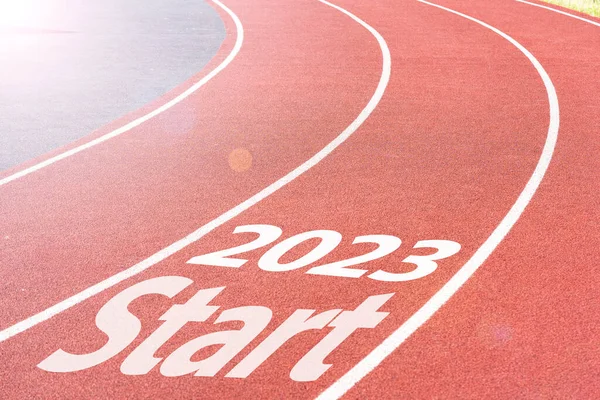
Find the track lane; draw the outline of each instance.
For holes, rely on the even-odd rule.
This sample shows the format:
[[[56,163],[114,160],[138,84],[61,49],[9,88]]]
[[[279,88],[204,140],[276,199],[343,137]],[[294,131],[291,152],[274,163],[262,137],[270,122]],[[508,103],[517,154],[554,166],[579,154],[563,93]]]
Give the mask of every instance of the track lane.
[[[597,343],[600,324],[597,295],[600,284],[598,277],[598,249],[600,245],[597,183],[599,171],[597,129],[600,124],[596,110],[600,109],[597,65],[600,36],[595,26],[534,7],[509,1],[492,3],[483,1],[472,2],[444,0],[439,3],[481,19],[503,30],[522,43],[536,55],[554,81],[561,106],[561,128],[555,156],[546,177],[533,201],[511,233],[481,269],[449,303],[375,371],[348,393],[347,398],[447,397],[452,398],[514,398],[583,399],[594,398],[600,389],[597,378],[600,367]],[[386,387],[385,395],[380,389]]]
[[[484,22],[449,8],[423,0],[418,1],[422,3],[437,8],[466,19],[494,32],[513,45],[529,60],[540,76],[548,96],[549,110],[549,125],[546,140],[538,162],[529,180],[506,215],[488,237],[461,268],[419,309],[387,338],[355,366],[332,385],[319,395],[318,399],[339,399],[358,382],[363,379],[416,331],[424,324],[449,301],[482,265],[509,233],[533,198],[545,175],[552,158],[556,144],[560,121],[558,100],[553,83],[541,64],[529,51],[511,37],[494,27]]]
[[[389,81],[390,71],[390,54],[384,39],[370,26],[346,10],[324,0],[319,1],[347,15],[368,30],[376,39],[382,51],[382,73],[375,92],[365,107],[351,124],[321,150],[308,160],[275,182],[251,197],[190,234],[161,250],[137,264],[100,282],[65,300],[0,332],[0,341],[5,340],[28,329],[109,288],[125,280],[142,272],[202,238],[216,228],[232,219],[283,187],[313,167],[325,158],[351,136],[370,115],[381,99]],[[236,16],[232,14],[239,32],[243,30]],[[242,41],[238,39],[235,47]],[[229,159],[231,167],[231,155]]]
[[[241,10],[251,27],[245,47],[232,65],[188,100],[173,107],[172,112],[152,118],[142,129],[114,139],[86,154],[83,160],[70,159],[27,177],[27,183],[13,182],[2,191],[2,232],[9,238],[2,242],[5,259],[2,266],[4,299],[21,306],[4,310],[2,321],[4,327],[53,304],[145,258],[211,220],[282,176],[324,147],[358,115],[375,88],[379,76],[380,60],[370,49],[375,45],[361,26],[351,20],[339,22],[339,12],[326,9],[322,19],[328,24],[325,31],[309,31],[297,36],[300,21],[310,21],[310,10],[299,10],[297,16],[287,15],[284,6],[267,3],[272,17],[282,16],[272,24],[277,34],[273,39],[263,26],[265,18],[247,5]],[[244,174],[233,171],[227,163],[228,154],[236,147],[247,147],[254,157],[252,169]],[[343,40],[366,50],[349,53],[346,46],[340,46],[340,29],[347,29]],[[315,53],[309,45],[323,36],[331,38]],[[283,85],[271,83],[285,76]],[[120,254],[116,259],[105,260],[111,254]],[[365,70],[364,65],[373,65],[374,71]],[[256,96],[267,91],[269,96]],[[294,120],[293,128],[286,124]]]

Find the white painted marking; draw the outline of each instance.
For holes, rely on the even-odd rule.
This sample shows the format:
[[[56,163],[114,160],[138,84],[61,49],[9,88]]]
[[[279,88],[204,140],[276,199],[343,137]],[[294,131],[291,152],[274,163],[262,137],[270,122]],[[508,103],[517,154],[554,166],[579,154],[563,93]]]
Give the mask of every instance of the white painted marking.
[[[551,11],[565,15],[594,25],[600,27],[600,23],[573,14],[554,8],[534,3],[523,0],[515,0],[518,2],[524,3],[533,6],[546,9]]]
[[[370,353],[356,365],[317,397],[318,400],[325,400],[338,399],[376,367],[447,302],[484,262],[509,232],[533,197],[546,172],[552,157],[557,140],[559,125],[559,105],[555,89],[550,78],[538,60],[525,48],[511,37],[497,29],[479,20],[448,8],[434,4],[424,0],[416,0],[425,4],[442,9],[470,20],[491,30],[508,41],[520,50],[531,62],[542,79],[548,95],[550,114],[550,119],[547,137],[539,161],[532,175],[514,204],[500,223],[482,245],[473,255],[445,285],[413,315]]]
[[[106,141],[127,132],[169,109],[184,100],[203,86],[231,63],[241,49],[244,33],[242,25],[237,16],[232,12],[218,0],[211,0],[217,5],[229,14],[235,24],[237,32],[237,37],[233,48],[229,55],[212,71],[186,90],[171,100],[154,110],[113,131],[72,149],[8,176],[4,178],[0,179],[0,186],[4,185],[10,182],[23,177],[48,166]]]
[[[282,229],[273,225],[259,224],[239,226],[234,229],[233,234],[250,232],[260,234],[257,238],[250,242],[230,248],[194,257],[186,262],[190,264],[216,266],[234,268],[239,268],[245,264],[248,260],[247,259],[233,258],[231,256],[249,252],[268,245],[277,240],[282,234]]]
[[[1,342],[34,326],[107,289],[129,278],[138,274],[195,242],[210,232],[243,212],[278,190],[317,164],[332,152],[353,134],[364,122],[376,107],[383,96],[389,80],[391,71],[391,56],[387,44],[383,38],[376,30],[354,15],[343,9],[324,0],[318,1],[338,10],[345,14],[364,27],[376,38],[382,53],[382,70],[379,82],[373,95],[365,107],[351,124],[332,141],[316,154],[292,171],[256,194],[185,237],[179,240],[137,264],[90,287],[75,295],[45,310],[7,328],[0,332],[0,342]],[[242,25],[235,14],[219,2],[212,0],[220,6],[234,19],[238,32],[239,45],[241,46]]]

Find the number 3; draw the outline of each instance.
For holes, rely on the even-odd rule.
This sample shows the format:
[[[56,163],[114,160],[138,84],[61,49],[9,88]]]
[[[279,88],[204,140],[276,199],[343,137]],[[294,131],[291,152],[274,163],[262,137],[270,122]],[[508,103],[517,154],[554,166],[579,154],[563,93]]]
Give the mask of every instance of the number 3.
[[[412,271],[404,273],[392,273],[380,270],[368,275],[369,278],[380,281],[393,282],[408,281],[418,279],[430,274],[436,270],[438,266],[435,261],[449,257],[457,253],[461,247],[459,243],[447,240],[424,240],[416,243],[413,248],[434,248],[438,250],[435,253],[423,256],[411,255],[405,258],[402,262],[415,264],[418,267]]]

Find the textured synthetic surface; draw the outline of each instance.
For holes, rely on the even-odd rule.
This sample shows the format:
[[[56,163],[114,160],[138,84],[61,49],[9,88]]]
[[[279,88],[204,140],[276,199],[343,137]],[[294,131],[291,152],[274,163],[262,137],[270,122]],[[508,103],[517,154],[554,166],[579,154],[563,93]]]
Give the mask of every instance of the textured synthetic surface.
[[[386,0],[374,2],[342,0],[335,2],[372,26],[385,40],[391,54],[391,77],[380,103],[356,132],[321,162],[257,204],[146,271],[0,343],[3,365],[0,376],[6,398],[313,398],[341,378],[410,317],[460,269],[505,217],[535,169],[549,136],[550,96],[532,62],[505,38],[475,22],[421,2]],[[245,35],[242,49],[228,67],[184,101],[129,132],[0,187],[1,329],[5,329],[153,255],[256,194],[313,156],[342,132],[368,104],[382,76],[382,49],[371,32],[338,10],[318,1],[230,0],[225,4],[241,19]],[[507,34],[530,51],[550,76],[560,102],[560,130],[550,166],[534,197],[507,236],[465,285],[427,322],[345,394],[350,398],[410,398],[593,399],[600,390],[599,215],[600,124],[599,27],[515,1],[440,0],[439,4],[481,20]],[[206,322],[190,322],[154,354],[164,359],[185,343],[208,332],[241,329],[241,323],[212,324],[220,311],[241,306],[266,306],[274,313],[270,325],[213,377],[192,376],[166,377],[157,366],[145,375],[124,375],[119,368],[132,351],[163,323],[159,319],[172,304],[184,304],[197,290],[226,287],[210,304],[222,307]],[[379,310],[390,313],[374,328],[357,330],[325,359],[332,366],[315,382],[299,382],[290,378],[290,370],[331,328],[307,331],[291,339],[244,379],[225,376],[296,310],[353,310],[368,297],[395,293]],[[81,355],[101,348],[108,339],[95,325],[96,314],[107,301],[138,282],[166,275],[188,277],[195,282],[172,299],[157,295],[137,299],[128,309],[142,321],[141,334],[123,351],[102,364],[77,372],[47,372],[35,366],[58,349]],[[318,262],[292,271],[274,272],[258,268],[258,261],[272,245],[236,256],[250,261],[238,268],[188,264],[192,257],[246,243],[257,235],[232,233],[237,226],[266,223],[283,229],[281,240],[308,231],[329,229],[342,233],[342,244]],[[375,246],[351,243],[356,236],[375,234],[395,235],[403,242],[393,254],[352,268],[406,272],[413,268],[402,262],[407,256],[429,252],[412,248],[418,241],[439,239],[459,242],[461,251],[440,261],[436,271],[415,281],[395,282],[305,274],[310,267],[363,254]],[[221,9],[228,35],[208,70],[228,56],[240,31]],[[280,263],[292,262],[318,245],[313,238],[281,256]],[[197,361],[217,351],[215,347],[194,356]],[[109,131],[128,121],[118,121],[96,134]]]

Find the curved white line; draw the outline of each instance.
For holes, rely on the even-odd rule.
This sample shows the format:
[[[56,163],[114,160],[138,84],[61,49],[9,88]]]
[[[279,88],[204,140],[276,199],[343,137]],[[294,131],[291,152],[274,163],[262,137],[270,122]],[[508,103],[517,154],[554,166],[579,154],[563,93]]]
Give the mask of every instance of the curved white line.
[[[365,107],[351,124],[332,141],[316,154],[292,171],[245,201],[216,218],[192,233],[161,250],[137,264],[92,286],[73,296],[43,311],[0,331],[0,342],[5,340],[34,326],[111,287],[131,277],[140,273],[200,239],[210,232],[248,209],[275,192],[317,164],[332,152],[355,132],[369,116],[376,107],[381,99],[389,81],[391,70],[391,56],[387,44],[383,38],[376,30],[354,15],[343,9],[324,0],[318,0],[322,3],[341,11],[368,30],[376,39],[381,49],[382,55],[382,70],[379,82],[373,95]],[[239,21],[230,10],[221,5],[235,19],[237,25]]]
[[[447,11],[477,23],[491,30],[511,43],[521,51],[531,62],[542,79],[548,96],[550,112],[550,119],[547,136],[540,158],[534,171],[518,198],[504,218],[482,245],[445,285],[414,314],[387,338],[349,371],[316,398],[320,400],[338,399],[369,373],[397,348],[447,302],[484,262],[509,232],[533,197],[545,174],[552,157],[558,136],[559,122],[559,105],[555,89],[550,78],[542,66],[532,54],[514,39],[501,31],[479,20],[448,8],[422,0],[416,0],[421,2]]]
[[[0,186],[4,185],[19,178],[23,177],[48,166],[106,141],[127,132],[169,109],[182,101],[203,86],[225,68],[227,67],[240,51],[243,42],[244,32],[243,27],[238,17],[230,10],[218,0],[211,0],[218,6],[224,10],[232,19],[236,27],[237,34],[236,41],[232,50],[228,56],[215,68],[208,74],[176,97],[152,111],[138,118],[115,130],[65,152],[57,155],[39,163],[1,179],[0,180]]]
[[[533,3],[523,0],[515,0],[518,2],[524,3],[533,6],[549,10],[558,13],[577,19],[591,24],[600,27],[600,23],[581,17],[561,10],[555,8]]]

